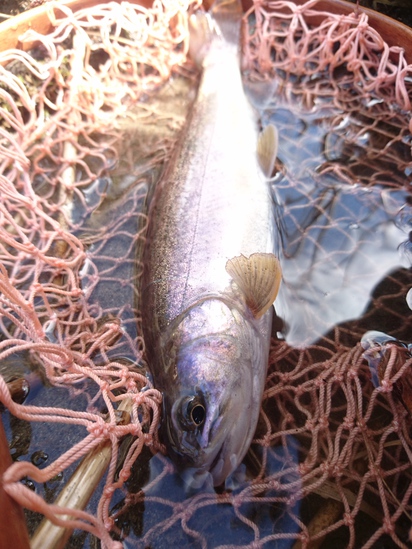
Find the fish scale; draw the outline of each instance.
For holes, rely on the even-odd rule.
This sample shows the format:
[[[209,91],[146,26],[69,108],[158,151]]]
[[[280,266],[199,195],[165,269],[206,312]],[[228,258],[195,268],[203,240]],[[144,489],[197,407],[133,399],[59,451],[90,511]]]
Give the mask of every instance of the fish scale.
[[[270,190],[261,165],[273,166],[275,153],[266,142],[275,132],[269,132],[259,140],[256,113],[245,96],[240,77],[238,44],[226,40],[222,34],[238,37],[241,13],[238,3],[218,2],[213,13],[223,32],[217,31],[214,22],[203,13],[192,19],[191,39],[200,46],[195,55],[203,71],[196,100],[166,172],[155,191],[149,209],[142,287],[142,311],[147,360],[156,386],[163,394],[162,438],[170,454],[192,484],[200,484],[210,472],[214,485],[222,483],[241,461],[249,446],[256,426],[267,368],[272,315],[270,308],[280,280],[279,267],[274,255],[274,220]],[[231,3],[236,9],[230,15],[225,12]],[[262,144],[263,155],[256,154],[258,143]]]

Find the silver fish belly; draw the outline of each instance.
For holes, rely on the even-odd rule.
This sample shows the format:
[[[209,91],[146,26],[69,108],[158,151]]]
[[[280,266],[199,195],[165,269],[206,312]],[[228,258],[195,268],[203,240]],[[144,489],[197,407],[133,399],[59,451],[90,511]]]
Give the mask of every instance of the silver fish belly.
[[[210,472],[215,485],[220,485],[240,463],[249,447],[257,424],[268,361],[272,314],[270,309],[280,283],[280,269],[274,255],[274,225],[270,190],[256,152],[258,137],[256,116],[244,93],[239,67],[238,45],[214,34],[201,57],[202,75],[197,98],[170,164],[156,190],[150,205],[141,292],[143,328],[148,363],[156,386],[163,394],[163,442],[179,467],[188,471],[194,483]],[[261,161],[274,155],[267,135],[262,146]]]

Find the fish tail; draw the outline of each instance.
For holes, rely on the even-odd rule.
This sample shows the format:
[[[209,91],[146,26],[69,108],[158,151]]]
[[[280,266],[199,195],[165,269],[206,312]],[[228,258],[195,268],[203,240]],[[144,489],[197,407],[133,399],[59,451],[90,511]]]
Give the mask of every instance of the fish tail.
[[[234,45],[238,48],[240,39],[240,35],[241,21],[243,14],[242,6],[240,0],[216,0],[208,13],[200,11],[191,16],[189,22],[190,37],[189,48],[189,55],[198,65],[202,65],[203,60],[209,49],[212,41],[218,39],[223,40],[227,43]]]
[[[216,0],[212,6],[210,12],[213,18],[216,22],[225,40],[230,43],[237,45],[239,46],[241,22],[243,14],[242,4],[241,4],[240,0]]]

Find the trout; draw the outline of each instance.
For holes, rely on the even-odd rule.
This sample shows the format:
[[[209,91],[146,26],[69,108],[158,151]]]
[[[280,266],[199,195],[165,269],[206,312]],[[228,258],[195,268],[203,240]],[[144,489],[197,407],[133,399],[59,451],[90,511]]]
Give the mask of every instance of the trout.
[[[148,364],[155,386],[163,395],[163,415],[160,435],[171,457],[192,486],[200,486],[210,473],[214,485],[220,485],[238,467],[250,445],[256,428],[267,370],[272,318],[271,308],[279,288],[281,271],[275,254],[275,228],[271,194],[267,180],[273,170],[276,157],[277,131],[270,125],[259,136],[257,117],[244,92],[240,71],[239,45],[242,10],[236,1],[217,1],[209,14],[197,13],[190,19],[190,54],[202,69],[198,93],[171,160],[150,201],[141,291],[143,330]]]

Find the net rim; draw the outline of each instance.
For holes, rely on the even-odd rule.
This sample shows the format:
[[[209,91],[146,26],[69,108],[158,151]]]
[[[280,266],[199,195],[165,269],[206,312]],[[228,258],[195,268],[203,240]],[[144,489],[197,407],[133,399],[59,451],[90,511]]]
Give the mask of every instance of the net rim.
[[[316,20],[321,20],[329,14],[347,15],[351,13],[358,15],[367,14],[369,25],[375,29],[389,46],[398,46],[404,50],[406,59],[412,62],[412,28],[388,16],[368,8],[355,5],[345,0],[291,0],[296,6],[296,11],[313,10],[319,14],[308,13],[309,20],[316,24]],[[32,47],[34,43],[20,42],[20,36],[29,29],[34,30],[42,34],[47,34],[53,27],[53,21],[65,15],[67,7],[74,12],[103,4],[97,0],[59,0],[46,3],[28,10],[0,23],[0,52],[15,48],[26,51]],[[146,9],[153,6],[153,0],[127,0],[130,4],[139,5]],[[253,5],[252,0],[243,0],[242,2],[245,14]],[[213,2],[209,0],[204,0],[203,5],[207,10]],[[110,2],[121,4],[124,0],[110,0]]]

